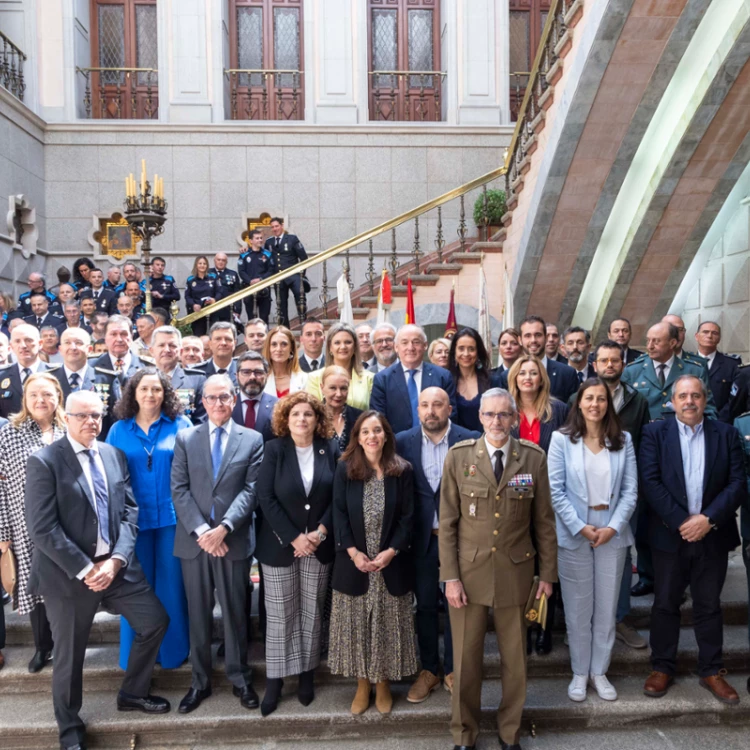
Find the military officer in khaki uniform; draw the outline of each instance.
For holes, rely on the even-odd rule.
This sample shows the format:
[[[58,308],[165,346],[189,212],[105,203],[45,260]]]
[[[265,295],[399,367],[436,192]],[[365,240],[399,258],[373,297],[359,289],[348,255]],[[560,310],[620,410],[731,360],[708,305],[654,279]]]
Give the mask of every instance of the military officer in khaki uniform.
[[[446,596],[449,603],[454,652],[454,683],[451,728],[456,750],[473,750],[479,730],[484,642],[489,607],[493,607],[495,628],[501,660],[502,700],[497,714],[500,745],[503,750],[518,750],[521,718],[526,694],[526,629],[525,610],[534,577],[534,558],[538,557],[541,582],[537,593],[552,594],[552,584],[557,581],[557,544],[545,453],[531,442],[509,437],[519,417],[513,397],[504,389],[492,388],[481,395],[480,418],[485,431],[481,438],[459,442],[448,451],[442,480],[439,531],[440,579],[446,582]]]

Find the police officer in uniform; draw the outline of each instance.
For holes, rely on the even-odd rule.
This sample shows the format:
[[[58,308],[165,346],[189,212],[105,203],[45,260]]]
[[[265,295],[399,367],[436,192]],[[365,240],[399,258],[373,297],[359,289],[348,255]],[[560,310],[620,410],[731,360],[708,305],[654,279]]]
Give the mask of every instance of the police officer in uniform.
[[[203,255],[197,257],[194,263],[193,272],[187,279],[185,290],[185,298],[187,314],[189,315],[216,301],[219,287],[216,275],[209,270],[208,259]],[[206,335],[208,330],[208,316],[195,320],[191,325],[193,334],[197,336]]]
[[[275,272],[283,271],[307,259],[307,254],[298,236],[284,232],[283,219],[274,216],[270,224],[273,235],[266,242],[263,248],[272,254]],[[279,297],[280,319],[279,324],[289,327],[288,300],[289,290],[291,289],[294,296],[298,316],[304,320],[306,309],[304,294],[302,274],[297,274],[280,282],[277,287],[277,293]]]
[[[164,273],[166,265],[164,258],[157,256],[152,259],[151,268],[152,273],[150,277],[152,305],[152,308],[160,308],[166,311],[168,315],[168,320],[171,319],[170,306],[172,302],[178,302],[181,298],[179,290],[173,277]]]
[[[488,611],[492,606],[501,663],[502,699],[496,716],[501,750],[520,750],[519,740],[521,717],[526,695],[526,629],[525,608],[530,595],[552,594],[552,584],[557,581],[557,543],[545,452],[529,441],[512,439],[511,431],[519,419],[513,398],[505,389],[493,388],[482,394],[479,416],[485,431],[482,437],[459,442],[448,451],[442,479],[438,537],[441,581],[445,581],[453,639],[454,658],[453,709],[451,728],[456,750],[474,750],[479,730],[483,657]],[[540,583],[532,589],[536,556],[539,564]]]
[[[239,291],[242,285],[238,272],[228,268],[228,257],[226,253],[220,252],[214,256],[214,267],[209,270],[216,276],[218,286],[216,300],[217,302]],[[238,318],[242,311],[241,300],[234,304],[217,311],[210,316],[210,324],[221,321],[233,322],[233,312]]]
[[[621,380],[646,397],[649,405],[649,415],[651,421],[675,415],[669,394],[672,385],[676,379],[682,375],[694,375],[703,381],[709,390],[708,372],[706,366],[677,356],[675,352],[678,345],[679,335],[677,328],[674,324],[663,321],[651,327],[647,333],[647,353],[625,368]],[[710,389],[705,414],[707,418],[716,418],[717,414]]]
[[[275,269],[271,252],[263,248],[262,233],[261,229],[253,229],[248,236],[249,246],[248,250],[241,254],[238,263],[238,272],[244,287],[248,287],[257,282],[267,278],[275,273]],[[268,325],[271,305],[271,290],[269,288],[245,298],[245,303],[248,319],[260,318]]]
[[[139,272],[137,266],[131,262],[126,262],[122,268],[122,272],[124,279],[115,289],[117,296],[126,291],[126,286],[129,281],[133,281],[138,282],[141,292],[145,292],[146,286],[145,279],[139,280]]]
[[[43,292],[48,300],[50,307],[55,311],[53,306],[57,303],[57,297],[45,288],[45,278],[43,274],[36,272],[29,273],[28,281],[29,291],[22,294],[19,297],[17,309],[12,317],[26,317],[33,314],[31,306],[31,295],[37,292]]]

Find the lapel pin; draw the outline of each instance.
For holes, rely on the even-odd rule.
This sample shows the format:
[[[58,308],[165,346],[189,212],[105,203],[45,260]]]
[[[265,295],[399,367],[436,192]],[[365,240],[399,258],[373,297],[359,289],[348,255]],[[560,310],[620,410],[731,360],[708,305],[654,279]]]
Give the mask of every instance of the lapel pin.
[[[323,455],[325,454],[325,450],[321,448],[319,451],[320,454]]]

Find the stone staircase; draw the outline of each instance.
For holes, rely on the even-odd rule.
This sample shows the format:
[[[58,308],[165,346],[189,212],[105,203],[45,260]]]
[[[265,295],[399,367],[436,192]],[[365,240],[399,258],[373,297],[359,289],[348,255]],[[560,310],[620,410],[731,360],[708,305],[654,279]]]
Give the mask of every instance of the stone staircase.
[[[278,712],[267,718],[241,708],[223,677],[223,661],[215,659],[214,695],[195,713],[183,717],[175,711],[160,717],[117,713],[114,700],[123,674],[117,666],[119,627],[118,618],[99,612],[91,636],[84,676],[85,699],[82,714],[88,725],[91,747],[148,749],[271,748],[389,748],[446,748],[452,745],[449,734],[450,696],[440,689],[422,704],[412,705],[404,700],[410,681],[393,686],[395,701],[393,715],[384,718],[373,708],[361,717],[352,717],[349,708],[353,694],[352,681],[328,674],[325,660],[319,671],[314,704],[304,709],[295,698],[296,680],[288,679]],[[658,701],[642,695],[642,684],[649,670],[648,650],[634,651],[617,642],[609,674],[621,695],[617,702],[607,703],[590,694],[585,703],[573,704],[567,697],[569,658],[561,630],[554,633],[554,649],[549,656],[529,656],[529,687],[524,723],[523,747],[564,747],[550,742],[562,731],[575,748],[593,732],[609,739],[597,747],[618,748],[637,747],[628,742],[629,732],[657,728],[661,731],[688,727],[702,732],[707,727],[747,725],[750,721],[750,699],[744,689],[750,669],[747,629],[747,592],[743,563],[738,555],[732,557],[722,598],[725,621],[725,658],[730,680],[742,695],[739,707],[722,706],[699,686],[695,672],[697,648],[690,626],[693,614],[689,598],[683,608],[683,628],[678,659],[679,678],[667,697]],[[25,667],[33,652],[29,621],[7,611],[8,643],[5,668],[0,673],[0,746],[5,750],[34,750],[57,747],[50,693],[52,669],[30,676]],[[500,697],[500,662],[492,631],[485,640],[485,682],[483,690],[483,733],[479,748],[498,747],[494,738],[494,716]],[[170,699],[174,710],[190,684],[190,670],[187,664],[175,670],[155,670],[153,691]],[[262,694],[265,672],[262,647],[255,633],[250,652],[257,690]],[[633,620],[644,635],[648,628],[652,596],[633,599]],[[216,637],[222,628],[218,609],[215,615]]]

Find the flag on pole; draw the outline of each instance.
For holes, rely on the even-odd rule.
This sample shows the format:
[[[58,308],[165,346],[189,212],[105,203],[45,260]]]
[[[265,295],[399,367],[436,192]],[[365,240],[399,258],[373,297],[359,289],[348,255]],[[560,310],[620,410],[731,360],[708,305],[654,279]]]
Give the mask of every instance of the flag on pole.
[[[457,333],[457,324],[455,308],[455,281],[453,281],[450,297],[449,309],[445,332],[444,335],[446,338],[454,335]]]
[[[480,264],[479,275],[479,292],[478,315],[478,321],[477,330],[490,353],[493,347],[491,328],[491,321],[489,307],[489,303],[486,280],[483,268],[483,258]]]
[[[513,297],[509,274],[508,275],[507,266],[504,269],[504,301],[502,317],[502,326],[503,330],[514,327],[514,312]]]
[[[353,327],[354,321],[351,300],[349,283],[345,272],[342,272],[337,282],[338,307],[341,323],[345,323]]]
[[[384,323],[390,322],[390,309],[392,302],[392,291],[390,279],[386,270],[383,268],[378,296],[378,302],[377,327]]]
[[[406,311],[405,324],[416,324],[415,315],[412,282],[410,277],[407,280],[407,294]]]

